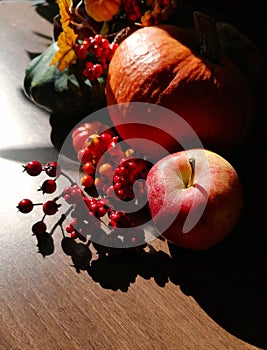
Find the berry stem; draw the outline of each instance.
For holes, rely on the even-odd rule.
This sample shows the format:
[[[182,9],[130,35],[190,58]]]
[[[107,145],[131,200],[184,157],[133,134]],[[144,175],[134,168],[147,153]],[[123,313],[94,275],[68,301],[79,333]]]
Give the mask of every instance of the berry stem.
[[[81,23],[78,23],[72,19],[71,20],[71,24],[78,27],[81,26],[84,28],[89,28],[95,36],[97,33],[97,32],[93,27],[84,17],[80,15],[79,10],[80,7],[83,3],[83,1],[81,0],[74,9],[73,13],[78,20],[80,20]]]
[[[76,184],[65,172],[61,171],[59,176],[58,177],[61,175],[65,177],[67,179],[68,179],[71,185],[72,186]],[[58,179],[57,177],[56,181]]]
[[[50,232],[51,237],[52,236],[57,227],[60,226],[63,234],[63,238],[64,236],[64,231],[62,227],[63,222],[64,222],[67,217],[71,212],[73,210],[74,206],[70,206],[72,207],[69,207],[65,213],[61,215],[61,217],[59,219],[52,228]]]

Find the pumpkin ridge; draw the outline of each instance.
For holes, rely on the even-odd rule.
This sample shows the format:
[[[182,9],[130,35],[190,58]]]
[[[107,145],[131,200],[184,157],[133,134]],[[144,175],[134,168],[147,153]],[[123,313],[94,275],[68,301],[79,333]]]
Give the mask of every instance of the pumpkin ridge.
[[[216,61],[199,52],[197,45],[185,45],[178,40],[180,35],[186,44],[187,30],[184,34],[181,29],[171,27],[165,28],[149,27],[138,30],[123,41],[116,51],[110,63],[106,83],[106,91],[107,105],[129,102],[141,102],[159,105],[175,113],[186,121],[198,136],[205,147],[216,151],[225,153],[242,146],[249,134],[250,126],[254,124],[256,113],[256,103],[254,94],[247,77],[233,60],[222,51]],[[122,138],[128,139],[133,133],[139,137],[145,137],[150,133],[149,128],[137,131],[122,125],[119,132]],[[157,140],[170,152],[177,150],[177,145],[167,138],[161,139],[162,134]],[[164,112],[157,121],[153,115],[151,120],[144,121],[153,126],[157,122],[163,130],[166,124]],[[157,155],[153,148],[144,150],[140,144],[139,152],[144,153],[153,158],[162,156],[159,150]],[[182,132],[178,121],[174,119],[172,125],[172,130],[179,138]],[[127,110],[120,115],[110,115],[116,125],[122,120],[125,121]],[[134,117],[137,123],[142,119],[142,115],[128,115]],[[185,133],[184,138],[190,142],[191,135]],[[192,30],[189,34],[191,39],[194,33]]]

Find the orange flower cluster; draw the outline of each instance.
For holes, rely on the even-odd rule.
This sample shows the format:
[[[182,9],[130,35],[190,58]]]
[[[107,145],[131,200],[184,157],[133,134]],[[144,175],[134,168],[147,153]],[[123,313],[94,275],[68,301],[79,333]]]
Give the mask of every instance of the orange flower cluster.
[[[95,20],[99,22],[106,21],[110,21],[119,11],[121,3],[121,0],[85,0],[85,7],[87,14]]]

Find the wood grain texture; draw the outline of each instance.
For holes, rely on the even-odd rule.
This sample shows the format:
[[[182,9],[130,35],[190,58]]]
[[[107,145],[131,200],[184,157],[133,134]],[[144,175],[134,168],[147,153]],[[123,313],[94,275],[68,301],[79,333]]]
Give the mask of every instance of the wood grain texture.
[[[45,13],[49,13],[45,7],[38,11],[28,2],[2,2],[0,4],[0,39],[1,43],[0,60],[1,120],[0,155],[1,168],[0,255],[0,350],[114,350],[247,350],[267,348],[266,277],[267,268],[266,253],[266,235],[260,225],[255,229],[253,220],[247,220],[247,213],[231,236],[215,248],[203,253],[192,253],[178,250],[159,240],[154,241],[149,252],[133,256],[127,255],[112,261],[94,259],[88,271],[76,272],[69,257],[62,252],[60,245],[61,233],[55,232],[55,254],[44,258],[37,252],[36,243],[30,229],[33,222],[40,219],[40,210],[24,215],[17,212],[15,207],[20,199],[29,197],[36,201],[40,199],[40,193],[34,190],[40,187],[40,178],[29,178],[22,170],[21,164],[35,158],[43,162],[56,159],[58,153],[51,144],[50,135],[49,115],[26,99],[22,91],[25,66],[30,60],[30,53],[42,52],[51,42],[52,22],[45,20]]]

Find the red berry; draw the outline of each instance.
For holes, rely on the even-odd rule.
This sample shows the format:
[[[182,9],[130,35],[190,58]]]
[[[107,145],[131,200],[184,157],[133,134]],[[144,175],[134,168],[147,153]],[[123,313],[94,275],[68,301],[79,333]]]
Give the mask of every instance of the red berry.
[[[39,175],[42,171],[42,165],[39,161],[35,160],[32,160],[25,165],[27,166],[23,166],[25,171],[31,176],[35,176]]]
[[[122,6],[123,10],[128,18],[128,19],[132,21],[135,21],[142,16],[141,15],[139,4],[138,5],[137,0],[133,0],[131,1],[122,1]]]
[[[85,203],[89,209],[89,210],[93,212],[94,210],[95,207],[96,209],[97,201],[95,198],[87,198],[85,201]]]
[[[73,143],[73,147],[76,152],[77,152],[82,149],[86,146],[85,143],[89,135],[88,132],[89,131],[85,129],[79,132],[74,133],[77,129],[74,132],[72,137]]]
[[[89,62],[86,62],[86,69],[92,69],[94,65],[93,64],[90,60]]]
[[[43,193],[43,194],[46,193],[52,194],[51,193],[55,192],[57,186],[55,180],[49,179],[47,180],[45,180],[40,189]]]
[[[122,184],[120,182],[116,182],[113,186],[113,188],[115,191],[116,192],[122,189]]]
[[[59,207],[60,207],[60,204],[56,203],[56,201],[54,200],[50,200],[46,202],[43,205],[43,210],[46,215],[53,215],[57,212]]]
[[[101,143],[105,144],[106,148],[113,140],[114,142],[113,138],[110,133],[106,132],[100,134]]]
[[[83,195],[82,197],[83,193],[81,189],[78,185],[73,185],[75,186],[72,186],[71,194],[70,194],[72,201],[72,203],[76,203],[80,201],[81,199],[82,201]]]
[[[84,186],[86,188],[87,188],[91,187],[94,183],[94,178],[92,176],[88,175],[84,175],[81,179],[81,183],[83,187]]]
[[[77,55],[79,59],[84,60],[86,58],[87,52],[89,46],[89,42],[88,40],[84,40],[82,44],[79,44],[75,45],[75,50]]]
[[[101,65],[102,64],[95,64],[94,66],[95,78],[99,78],[103,73],[103,69]]]
[[[97,203],[92,203],[89,205],[89,209],[94,215],[97,209],[98,208]]]
[[[76,231],[74,230],[70,233],[70,237],[73,239],[79,238],[78,237],[78,235]]]
[[[92,155],[91,151],[87,148],[85,148],[81,150],[78,153],[78,159],[80,162],[85,164],[86,163],[91,161],[92,159]]]
[[[93,175],[95,172],[95,168],[93,164],[91,163],[93,162],[88,162],[83,165],[83,170],[86,175]]]
[[[113,188],[117,196],[122,200],[130,200],[134,198],[135,194],[133,190],[133,186],[139,178],[145,180],[151,165],[148,161],[142,159],[136,158],[132,158],[130,159],[122,159],[119,166],[115,169],[113,179]],[[144,196],[145,192],[143,184],[140,183],[135,186],[135,192],[137,189],[137,196]]]
[[[49,162],[45,164],[44,169],[44,170],[48,176],[52,177],[56,177],[60,172],[60,168],[58,164],[56,163],[58,162]]]
[[[45,233],[46,231],[47,226],[46,225],[44,222],[45,221],[39,221],[35,223],[32,227],[32,231],[34,235],[37,235]]]
[[[107,211],[107,209],[103,206],[97,206],[95,210],[95,216],[98,217],[102,217],[106,215]]]
[[[115,211],[110,214],[110,219],[115,222],[119,222],[119,220],[120,220],[122,216],[124,216],[123,212],[122,212]]]
[[[63,196],[66,202],[70,204],[76,204],[80,203],[83,199],[83,193],[81,188],[77,185],[73,185],[72,187],[68,188],[68,192],[67,190],[65,195],[65,189],[63,192]]]
[[[24,200],[21,200],[17,206],[18,210],[23,213],[27,213],[31,212],[33,208],[33,204],[31,200],[27,199],[22,199]]]
[[[71,196],[69,195],[64,195],[64,198],[67,203],[71,204],[72,202]]]
[[[69,185],[68,187],[65,187],[63,191],[63,197],[67,203],[71,203],[71,193],[72,189]]]
[[[77,225],[77,219],[74,219],[70,221],[70,225],[74,227]]]
[[[65,229],[67,231],[65,232],[72,233],[70,232],[74,231],[74,229],[72,225],[70,224],[68,225],[67,225]]]
[[[115,156],[120,155],[122,150],[121,149],[120,145],[118,144],[114,141],[112,141],[108,146],[108,151],[111,156]]]
[[[72,190],[72,187],[68,186],[69,187],[65,187],[63,191],[63,195],[70,195]]]
[[[116,193],[120,199],[125,200],[127,199],[127,193],[122,189],[121,189],[116,192]]]
[[[95,43],[99,44],[103,44],[102,43],[103,38],[101,34],[96,34],[94,38]]]
[[[115,171],[115,175],[122,176],[127,176],[128,172],[128,169],[122,165],[118,167],[117,167]]]
[[[108,178],[109,179],[111,179],[113,174],[113,166],[109,163],[103,163],[99,168],[99,174],[102,176],[104,176]]]
[[[94,66],[89,65],[89,63],[93,64],[91,63],[93,62],[87,62],[86,67],[83,71],[83,75],[91,81],[93,81],[95,78],[95,73]]]
[[[102,49],[101,46],[100,46],[96,44],[93,46],[93,51],[94,55],[98,58],[101,57],[102,53]]]

